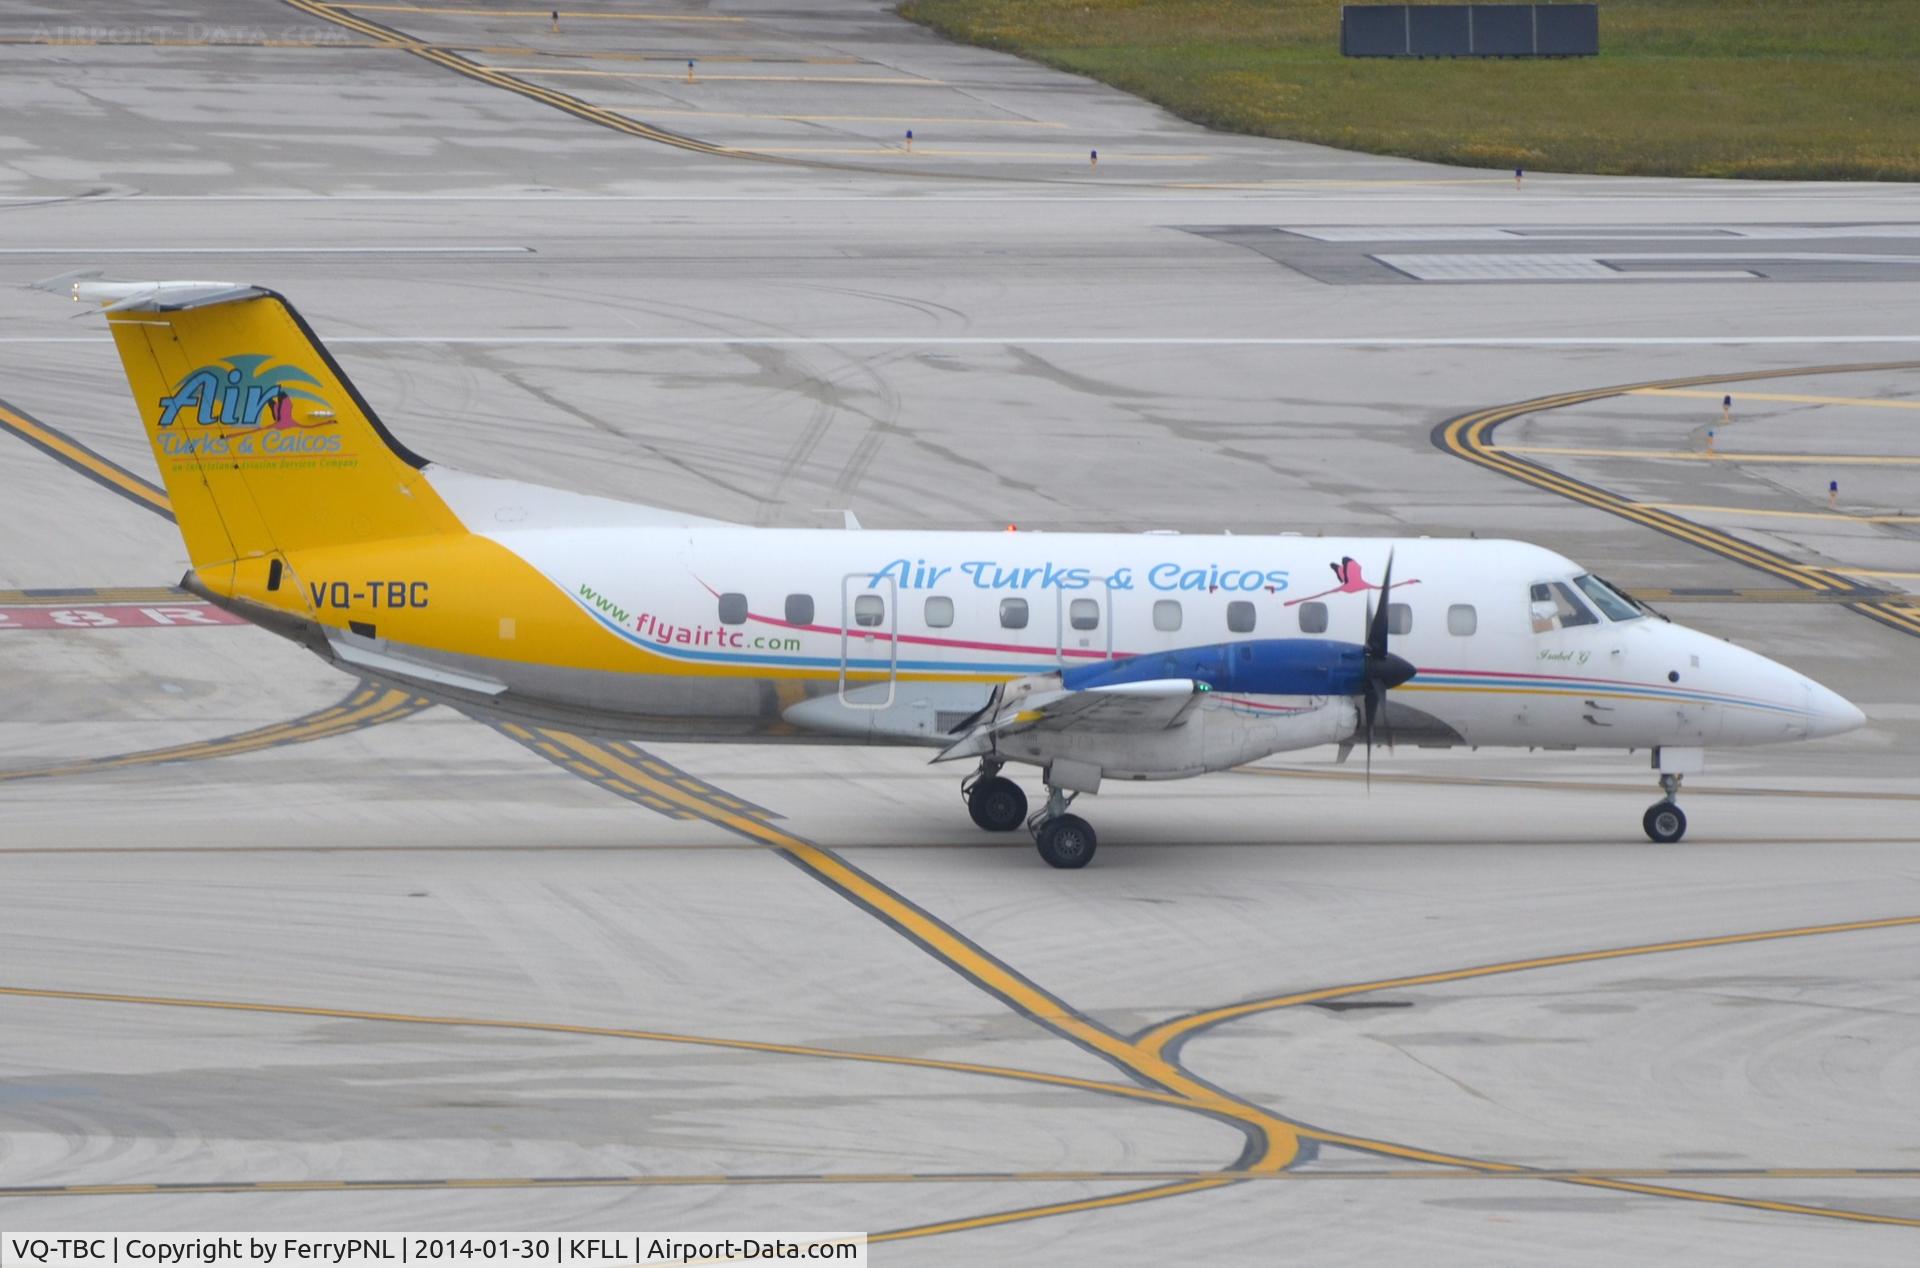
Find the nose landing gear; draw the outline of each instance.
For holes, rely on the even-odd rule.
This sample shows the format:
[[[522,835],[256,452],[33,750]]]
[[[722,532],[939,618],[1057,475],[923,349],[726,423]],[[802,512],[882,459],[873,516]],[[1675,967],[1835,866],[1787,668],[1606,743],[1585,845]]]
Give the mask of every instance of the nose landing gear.
[[[1643,828],[1650,840],[1663,844],[1677,842],[1684,836],[1688,820],[1675,801],[1680,788],[1682,777],[1679,773],[1662,773],[1659,778],[1665,797],[1648,808],[1643,817]]]

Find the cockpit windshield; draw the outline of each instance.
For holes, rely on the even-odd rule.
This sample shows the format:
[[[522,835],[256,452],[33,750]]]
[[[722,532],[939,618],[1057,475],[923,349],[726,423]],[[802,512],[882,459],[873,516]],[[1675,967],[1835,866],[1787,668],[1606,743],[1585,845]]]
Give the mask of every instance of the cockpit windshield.
[[[1573,578],[1573,584],[1612,621],[1625,621],[1639,618],[1645,614],[1633,601],[1592,574],[1583,574]]]

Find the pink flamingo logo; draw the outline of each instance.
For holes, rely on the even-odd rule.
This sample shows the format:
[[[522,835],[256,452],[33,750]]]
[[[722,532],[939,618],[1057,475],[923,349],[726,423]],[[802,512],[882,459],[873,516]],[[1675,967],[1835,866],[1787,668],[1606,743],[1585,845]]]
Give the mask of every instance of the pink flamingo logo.
[[[1285,606],[1291,606],[1325,597],[1329,595],[1359,593],[1382,588],[1365,580],[1360,563],[1350,557],[1344,557],[1339,561],[1329,565],[1339,583],[1336,587],[1314,594],[1287,601]],[[1409,579],[1395,584],[1402,586],[1419,584],[1418,579]]]

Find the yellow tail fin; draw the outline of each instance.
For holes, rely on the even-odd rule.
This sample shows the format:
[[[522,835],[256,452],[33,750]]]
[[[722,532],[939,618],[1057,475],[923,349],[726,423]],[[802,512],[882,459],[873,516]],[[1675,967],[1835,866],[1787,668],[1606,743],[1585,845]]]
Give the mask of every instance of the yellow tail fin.
[[[150,284],[77,283],[75,296],[106,300],[108,320],[196,573],[214,589],[228,594],[278,590],[280,565],[291,553],[465,530],[420,473],[426,463],[392,437],[292,306],[271,290],[218,283]]]

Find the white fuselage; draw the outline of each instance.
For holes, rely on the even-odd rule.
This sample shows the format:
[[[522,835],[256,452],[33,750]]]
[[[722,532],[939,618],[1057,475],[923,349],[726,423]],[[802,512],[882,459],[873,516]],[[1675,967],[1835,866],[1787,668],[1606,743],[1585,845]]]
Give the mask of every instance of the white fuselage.
[[[1401,741],[1480,746],[1651,748],[1749,745],[1817,737],[1859,724],[1854,706],[1798,673],[1723,640],[1620,606],[1611,617],[1579,584],[1586,570],[1556,553],[1515,541],[1254,536],[762,529],[666,520],[661,513],[428,469],[436,487],[470,526],[521,557],[592,618],[601,638],[621,647],[617,670],[576,670],[397,646],[392,652],[447,673],[504,683],[497,706],[639,736],[948,743],[955,724],[983,705],[995,684],[1212,645],[1308,638],[1361,642],[1390,553],[1393,559],[1391,646],[1418,674],[1391,692],[1384,724]],[[1033,739],[1033,751],[1008,750],[1012,760],[1089,759],[1116,777],[1174,777],[1235,764],[1269,752],[1349,739],[1357,722],[1353,698],[1216,692],[1176,738],[1081,734]]]

